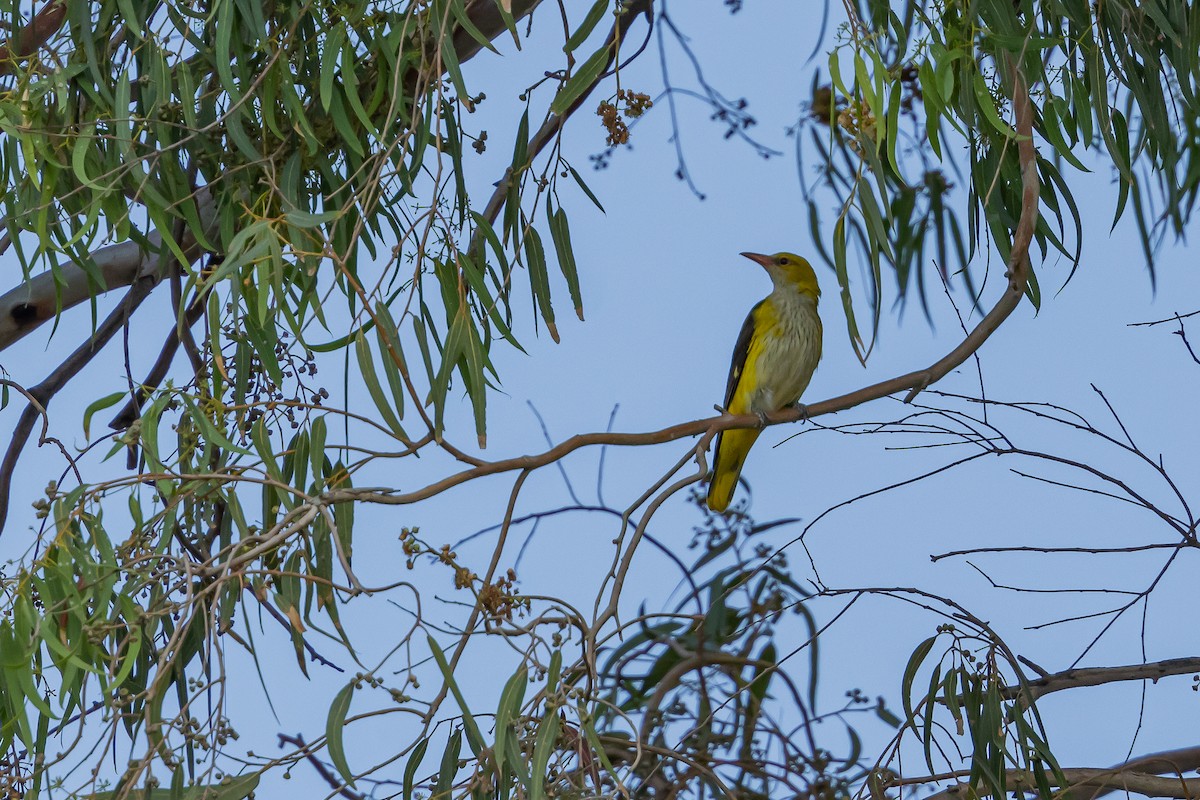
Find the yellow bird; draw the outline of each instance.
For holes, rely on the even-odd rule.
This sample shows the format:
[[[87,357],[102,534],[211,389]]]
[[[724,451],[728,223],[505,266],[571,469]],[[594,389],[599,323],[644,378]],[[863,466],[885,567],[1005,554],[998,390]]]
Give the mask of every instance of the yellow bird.
[[[817,309],[820,291],[814,270],[807,260],[792,253],[762,254],[743,252],[743,256],[763,266],[773,281],[773,292],[754,306],[745,320],[734,349],[725,398],[725,410],[734,415],[753,413],[762,416],[796,403],[806,388],[821,357],[822,345],[822,326]],[[707,506],[715,512],[723,512],[730,503],[748,452],[761,432],[758,428],[722,431],[716,441],[713,472],[707,498]]]

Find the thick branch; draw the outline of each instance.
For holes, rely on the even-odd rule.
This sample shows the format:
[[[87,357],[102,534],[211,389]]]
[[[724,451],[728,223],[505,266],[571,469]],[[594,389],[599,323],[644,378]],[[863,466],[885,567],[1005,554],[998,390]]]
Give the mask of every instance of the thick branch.
[[[1069,768],[1061,770],[1066,782],[1060,785],[1051,771],[1045,774],[1046,779],[1052,787],[1068,789],[1093,789],[1098,791],[1088,792],[1073,792],[1068,795],[1069,800],[1084,800],[1112,792],[1123,791],[1150,797],[1173,798],[1180,800],[1190,800],[1200,797],[1200,779],[1177,776],[1162,776],[1100,768]],[[1011,791],[1025,791],[1036,792],[1038,787],[1032,774],[1023,771],[1011,770],[1006,773],[1006,787]],[[959,783],[947,789],[929,796],[926,800],[959,800],[976,796],[976,792],[967,783]]]
[[[1132,759],[1122,764],[1120,768],[1131,772],[1171,776],[1170,780],[1178,780],[1185,773],[1200,769],[1200,746],[1191,747],[1149,754]],[[1093,793],[1076,800],[1091,800],[1118,790],[1120,786],[1111,785],[1098,789]],[[1193,797],[1197,796],[1194,792]]]
[[[1183,777],[1184,773],[1200,768],[1200,745],[1141,756],[1110,768],[1070,768],[1061,770],[1066,782],[1060,784],[1052,772],[1047,771],[1044,776],[1051,786],[1069,789],[1081,789],[1086,791],[1071,791],[1066,800],[1092,800],[1113,792],[1122,791],[1153,797],[1175,798],[1186,800],[1200,797],[1200,779]],[[1007,770],[1006,775],[1006,786],[1009,791],[1037,791],[1038,787],[1032,774],[1022,770]],[[957,800],[975,795],[967,783],[956,784],[930,796],[927,800]],[[968,777],[968,770],[953,773],[914,779],[901,779],[892,785],[918,785]]]
[[[1200,745],[1168,751],[1164,751],[1140,756],[1124,763],[1121,768],[1135,771],[1155,774],[1182,773],[1200,769]]]
[[[55,0],[44,5],[20,31],[16,38],[15,44],[10,42],[0,43],[0,76],[10,72],[16,60],[26,58],[42,47],[61,27],[66,18],[67,6],[65,0]]]
[[[1169,676],[1200,673],[1200,656],[1170,659],[1146,664],[1108,667],[1071,669],[1028,682],[1025,687],[1011,687],[1005,691],[1006,700],[1022,696],[1035,700],[1044,695],[1071,688],[1102,685],[1114,682],[1136,680],[1156,680]]]
[[[174,268],[174,258],[161,258],[162,234],[156,231],[148,235],[149,248],[143,249],[137,242],[128,241],[102,248],[93,253],[92,257],[104,281],[104,287],[95,286],[84,270],[75,263],[65,263],[55,272],[44,272],[0,296],[0,351],[4,350],[59,313],[105,292],[131,285],[143,279],[150,281],[151,289],[166,276],[165,270]],[[209,191],[202,189],[197,196],[198,213],[207,226],[211,225],[213,200]],[[180,246],[192,262],[201,252],[193,234],[185,229]]]
[[[531,12],[542,0],[468,0],[465,7],[468,16],[477,28],[489,41],[495,39],[505,32],[506,27],[499,8],[502,2],[508,7],[514,20],[519,20]],[[483,47],[472,35],[460,27],[454,34],[453,41],[455,52],[460,62],[469,59],[478,53]]]

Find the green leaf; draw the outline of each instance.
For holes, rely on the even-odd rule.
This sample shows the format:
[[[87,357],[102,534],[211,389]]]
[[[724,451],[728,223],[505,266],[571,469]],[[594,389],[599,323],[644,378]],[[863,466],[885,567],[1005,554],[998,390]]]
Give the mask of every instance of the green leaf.
[[[376,306],[376,336],[380,350],[380,357],[388,384],[390,395],[396,406],[396,416],[403,419],[406,390],[401,372],[408,373],[397,331],[386,306],[381,300]]]
[[[937,639],[936,635],[921,642],[911,655],[904,671],[902,681],[902,693],[901,698],[907,718],[911,721],[914,717],[914,708],[911,695],[912,687],[917,671],[928,655]]]
[[[350,787],[354,787],[354,776],[347,762],[344,746],[343,732],[357,681],[353,680],[338,692],[328,712],[326,726],[327,747],[331,761],[341,777]]]
[[[245,130],[242,125],[243,115],[240,108],[231,111],[226,117],[226,131],[243,156],[253,162],[260,160],[262,156],[257,143]],[[165,233],[166,229],[160,228]]]
[[[925,698],[927,702],[924,717],[924,723],[922,733],[922,740],[925,762],[931,773],[936,770],[933,761],[932,737],[934,726],[934,701],[941,683],[941,663],[936,663],[930,677],[929,688]]]
[[[877,107],[877,97],[871,77],[867,70],[866,63],[857,49],[853,54],[853,63],[855,75],[855,87],[862,98],[868,105],[875,119],[879,120],[882,116],[881,109]],[[870,54],[874,55],[873,49]]]
[[[493,227],[483,215],[474,210],[470,210],[469,214],[476,227],[476,233],[481,236],[491,249],[502,269],[503,274],[508,272],[508,266],[507,257],[502,244]],[[483,253],[472,253],[471,257],[478,257],[483,260]]]
[[[375,368],[373,355],[367,342],[366,338],[360,330],[355,339],[355,348],[361,376],[376,407],[385,423],[395,436],[403,441],[409,440],[393,408],[390,400],[380,382]]]
[[[130,636],[127,652],[121,661],[120,667],[108,685],[119,689],[125,682],[137,664],[142,646],[142,636]]]
[[[579,710],[579,716],[582,721],[580,725],[591,748],[594,756],[598,757],[603,767],[613,780],[615,785],[621,785],[621,780],[607,756],[604,745],[600,740],[594,724],[595,716],[585,714],[586,709],[580,703]]]
[[[323,110],[329,111],[333,96],[333,92],[339,59],[346,36],[346,28],[344,23],[339,22],[335,24],[326,36],[321,55],[319,86],[319,95]]]
[[[450,78],[455,90],[460,98],[466,98],[468,94],[463,77],[458,56],[453,43],[453,29],[442,32],[439,42],[438,52],[445,71]]]
[[[515,736],[509,736],[506,741],[506,763],[514,773],[519,784],[525,791],[526,798],[531,794],[533,781],[525,761],[525,756]]]
[[[280,460],[276,456],[270,440],[270,432],[264,419],[260,418],[252,426],[250,432],[252,441],[259,456],[262,460],[269,477],[276,482],[283,483],[287,482],[280,467]]]
[[[897,141],[899,125],[899,119],[901,108],[901,86],[899,81],[894,81],[891,86],[887,110],[887,119],[885,127],[886,147],[886,152],[889,163],[896,173],[900,175],[900,165],[897,154]]]
[[[1041,292],[1036,273],[1031,261],[1027,261],[1027,267],[1028,277],[1025,292],[1026,295],[1034,307],[1035,311],[1040,311]]]
[[[87,174],[86,163],[87,156],[96,150],[95,135],[95,124],[85,126],[75,138],[72,148],[72,170],[81,183],[93,189],[104,190],[102,186],[92,180]]]
[[[430,390],[430,400],[434,407],[435,434],[440,436],[444,429],[444,414],[446,406],[446,399],[451,379],[466,346],[467,328],[470,324],[468,312],[461,308],[450,325],[441,354],[442,362]]]
[[[200,429],[205,442],[213,444],[227,451],[250,456],[250,451],[235,444],[222,432],[211,421],[192,401],[187,395],[180,395],[179,398],[184,405],[189,416]]]
[[[106,791],[83,796],[88,800],[115,800],[120,797],[130,800],[242,800],[250,796],[256,789],[261,777],[258,773],[234,777],[227,777],[215,784],[186,786],[177,794],[167,788],[120,790]]]
[[[462,729],[455,729],[449,738],[446,748],[443,754],[433,795],[429,800],[450,800],[454,779],[458,771],[458,761],[461,749]]]
[[[547,198],[547,212],[549,225],[560,268],[567,283],[570,296],[578,318],[583,321],[584,317],[578,271],[574,256],[566,213],[561,207],[552,211],[548,195]]]
[[[546,694],[552,694],[557,691],[561,670],[563,656],[561,650],[557,650],[552,653],[547,675]]]
[[[353,534],[355,503],[351,501],[334,503],[334,520],[337,527],[336,533],[346,556],[347,560],[352,560],[353,550]],[[335,464],[328,483],[331,488],[349,489],[353,487],[350,473],[339,459]]]
[[[480,754],[484,746],[483,737],[460,689],[444,653],[436,641],[432,636],[427,636],[427,641],[435,661],[441,671],[446,684],[463,713],[462,719],[467,735],[469,745],[476,756]]]
[[[412,800],[416,772],[426,752],[429,740],[423,737],[418,743],[407,760],[404,770],[402,788],[402,800]]]
[[[338,218],[338,213],[330,211],[319,213],[314,213],[299,209],[289,211],[285,212],[284,216],[288,223],[297,227],[306,229],[317,228]]]
[[[1131,151],[1129,141],[1128,125],[1124,116],[1119,110],[1113,108],[1112,115],[1113,133],[1117,151],[1117,156],[1119,191],[1113,222],[1110,231],[1114,229],[1123,214],[1129,196],[1131,183],[1129,167],[1131,163]]]
[[[500,303],[493,297],[486,284],[484,276],[476,263],[475,259],[465,252],[459,252],[461,273],[476,296],[478,305],[484,306],[489,318],[499,331],[502,337],[518,349],[524,351],[514,337],[508,324],[500,312]]]
[[[927,138],[935,156],[941,161],[942,155],[939,133],[941,116],[944,110],[944,105],[936,89],[933,68],[930,61],[926,60],[921,65],[919,69],[919,83],[923,87],[922,98],[925,114],[925,125]]]
[[[117,6],[120,11],[120,18],[123,23],[125,28],[139,41],[144,40],[144,36],[141,28],[139,22],[143,15],[138,13],[131,0],[117,0]]]
[[[964,668],[958,667],[947,672],[943,679],[942,687],[942,700],[954,720],[959,731],[962,731],[963,715],[957,690],[958,672]]]
[[[596,0],[581,24],[572,34],[563,48],[564,52],[570,53],[577,49],[589,36],[612,5],[611,0]]]
[[[346,105],[340,93],[332,96],[331,108],[329,113],[337,130],[348,150],[360,158],[366,154],[360,135],[351,122],[346,110]],[[334,242],[335,250],[338,244]],[[351,164],[356,163],[351,159]]]
[[[520,239],[521,207],[521,175],[529,166],[529,110],[527,105],[522,115],[514,141],[513,156],[509,169],[504,179],[507,185],[504,215],[502,224],[504,244]]]
[[[828,70],[832,87],[840,92],[841,95],[848,96],[852,94],[846,85],[841,73],[841,63],[840,59],[841,49],[836,48],[829,50],[827,64]]]
[[[485,368],[495,373],[479,333],[472,320],[468,317],[467,332],[464,352],[465,360],[459,363],[459,370],[463,377],[472,406],[477,435],[478,444],[481,449],[486,448],[486,404],[488,384],[484,374]]]
[[[498,780],[502,781],[504,762],[507,752],[507,740],[512,734],[511,725],[518,715],[522,704],[528,679],[528,669],[522,664],[506,683],[501,693],[495,720],[495,742],[493,748]]]
[[[983,116],[993,128],[1007,137],[1018,137],[1017,132],[1008,125],[1000,116],[985,79],[981,73],[975,73],[974,90],[976,101]]]
[[[602,46],[586,61],[579,68],[560,89],[551,105],[551,113],[561,116],[572,107],[588,93],[599,79],[609,62],[610,45],[606,44]]]
[[[569,171],[576,182],[593,203],[602,213],[606,213],[605,209],[580,175],[573,167],[568,167]]]
[[[776,666],[776,648],[772,642],[768,642],[763,648],[756,660],[751,678],[748,685],[748,695],[743,727],[742,753],[746,755],[750,754],[763,702],[766,697],[770,681]]]
[[[314,481],[320,486],[325,470],[326,458],[325,453],[327,433],[327,424],[324,416],[317,416],[312,421],[310,428],[310,443],[309,454]]]
[[[106,396],[95,401],[86,408],[83,417],[83,430],[85,439],[90,439],[90,422],[95,413],[101,411],[114,405],[121,400],[128,396],[128,392],[120,391]]]
[[[500,53],[487,37],[479,30],[465,10],[463,0],[449,0],[450,9],[455,19],[464,30],[481,46],[495,53]]]
[[[282,371],[275,350],[279,330],[273,325],[262,326],[253,315],[244,315],[241,320],[245,323],[244,331],[253,346],[255,352],[271,380],[277,384],[282,383]],[[259,291],[266,291],[266,287],[262,287]]]
[[[540,311],[551,337],[557,344],[560,340],[555,323],[555,317],[551,302],[549,278],[543,245],[536,229],[530,227],[525,234],[524,247],[529,275],[536,306]]]
[[[511,10],[507,7],[511,2],[511,0],[493,0],[507,29],[511,35],[518,50],[522,50],[518,31]]]
[[[549,761],[559,734],[560,722],[556,706],[552,703],[548,703],[546,711],[540,723],[536,734],[531,767],[531,784],[529,792],[529,800],[546,800],[545,786]]]
[[[875,710],[876,716],[882,721],[894,729],[899,729],[902,724],[902,720],[889,710],[884,703],[883,698],[879,698],[876,705]]]
[[[0,622],[0,667],[20,668],[28,666],[29,654],[25,646],[17,641],[10,623],[6,622]]]
[[[847,327],[848,334],[855,353],[861,362],[865,363],[864,352],[865,347],[857,326],[850,287],[847,266],[847,245],[845,227],[845,216],[843,213],[835,224],[833,234],[833,252],[835,273],[838,281]]]

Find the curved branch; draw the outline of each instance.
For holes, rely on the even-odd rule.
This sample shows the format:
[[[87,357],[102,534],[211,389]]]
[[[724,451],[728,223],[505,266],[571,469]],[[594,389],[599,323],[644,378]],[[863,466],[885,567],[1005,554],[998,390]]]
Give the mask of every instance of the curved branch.
[[[1165,780],[1179,781],[1183,773],[1200,769],[1200,745],[1149,754],[1124,762],[1121,766],[1122,769],[1139,773],[1148,773],[1174,776]],[[1121,786],[1111,785],[1098,790],[1094,793],[1078,800],[1091,800],[1118,790]],[[1197,797],[1197,793],[1193,792],[1192,797]]]
[[[864,403],[907,390],[906,402],[971,357],[1013,312],[1025,293],[1028,275],[1028,253],[1038,218],[1040,188],[1032,136],[1033,112],[1027,84],[1018,66],[1014,68],[1014,99],[1020,168],[1022,179],[1022,206],[1011,249],[1007,275],[1009,283],[1004,293],[980,323],[947,355],[927,367],[820,402],[766,414],[764,423],[770,425],[794,422],[850,409]],[[324,496],[327,502],[362,501],[396,505],[417,502],[479,477],[546,466],[581,448],[600,445],[639,446],[666,443],[685,438],[732,429],[761,427],[764,419],[752,414],[722,416],[690,421],[647,433],[593,433],[576,435],[540,454],[483,463],[411,492],[397,493],[391,490],[362,488],[335,490]]]

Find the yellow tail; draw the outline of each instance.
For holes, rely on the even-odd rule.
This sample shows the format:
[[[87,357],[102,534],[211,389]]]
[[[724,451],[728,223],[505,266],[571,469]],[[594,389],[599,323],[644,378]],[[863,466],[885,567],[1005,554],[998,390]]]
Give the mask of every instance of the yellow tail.
[[[718,436],[715,453],[713,473],[707,497],[707,505],[713,512],[723,512],[730,504],[747,455],[761,431],[757,429],[739,429],[725,431]]]

